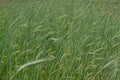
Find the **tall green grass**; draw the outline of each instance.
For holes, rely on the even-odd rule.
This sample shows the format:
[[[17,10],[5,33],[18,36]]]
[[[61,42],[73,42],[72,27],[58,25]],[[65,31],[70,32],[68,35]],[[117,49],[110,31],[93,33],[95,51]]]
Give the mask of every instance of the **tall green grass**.
[[[120,8],[120,3],[112,0],[108,2],[97,0],[90,0],[92,1],[86,0],[31,0],[27,1],[21,0],[13,0],[6,3],[0,4],[0,80],[119,80],[120,78],[120,11],[119,6]]]

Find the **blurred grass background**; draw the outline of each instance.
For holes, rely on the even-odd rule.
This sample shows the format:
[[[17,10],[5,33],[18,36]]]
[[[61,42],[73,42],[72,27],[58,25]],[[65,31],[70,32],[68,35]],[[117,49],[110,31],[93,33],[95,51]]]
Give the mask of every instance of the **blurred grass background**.
[[[0,0],[0,80],[58,80],[120,80],[120,10],[119,8],[120,4],[118,0],[90,0],[92,1],[86,0],[30,0]],[[16,72],[23,66],[20,66],[30,62],[34,62],[37,60],[45,59],[48,58],[55,58],[54,60],[46,61],[36,64],[28,66],[23,69],[16,74]]]

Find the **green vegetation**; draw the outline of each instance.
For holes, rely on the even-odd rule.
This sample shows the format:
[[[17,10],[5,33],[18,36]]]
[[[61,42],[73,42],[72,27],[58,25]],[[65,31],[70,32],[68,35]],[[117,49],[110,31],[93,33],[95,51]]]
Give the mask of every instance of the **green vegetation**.
[[[10,1],[6,0],[1,0],[0,7],[0,80],[120,80],[120,3],[116,0],[14,0]]]

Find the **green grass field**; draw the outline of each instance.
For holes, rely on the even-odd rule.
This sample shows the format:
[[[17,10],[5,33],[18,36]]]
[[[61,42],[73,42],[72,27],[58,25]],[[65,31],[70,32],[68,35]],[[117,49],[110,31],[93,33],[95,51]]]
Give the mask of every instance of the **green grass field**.
[[[120,80],[120,0],[10,0],[0,0],[0,80]]]

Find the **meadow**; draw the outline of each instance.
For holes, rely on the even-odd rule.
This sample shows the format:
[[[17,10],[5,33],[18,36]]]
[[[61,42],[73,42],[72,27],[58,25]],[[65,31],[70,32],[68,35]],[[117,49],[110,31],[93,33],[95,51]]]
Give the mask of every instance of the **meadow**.
[[[120,80],[120,0],[0,0],[0,80]]]

